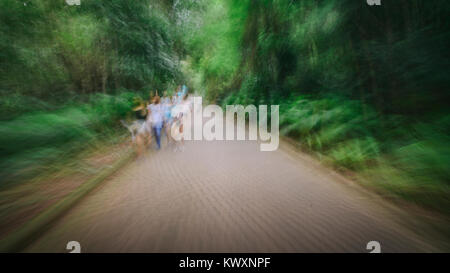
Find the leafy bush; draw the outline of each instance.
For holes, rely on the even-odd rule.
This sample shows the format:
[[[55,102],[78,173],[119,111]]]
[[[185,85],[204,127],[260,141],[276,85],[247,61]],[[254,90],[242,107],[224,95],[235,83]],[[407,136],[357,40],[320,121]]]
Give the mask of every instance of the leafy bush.
[[[0,187],[6,186],[16,181],[25,179],[35,174],[47,165],[55,161],[60,161],[89,146],[97,137],[117,134],[118,119],[123,118],[132,108],[134,93],[121,93],[120,95],[114,96],[102,94],[96,94],[90,97],[89,103],[69,105],[61,109],[51,112],[40,111],[27,113],[14,119],[0,122],[0,175],[3,179]]]
[[[361,170],[367,168],[369,163],[374,160],[376,160],[379,155],[379,151],[378,144],[373,138],[368,138],[364,139],[354,139],[343,142],[338,144],[336,148],[332,149],[329,154],[336,164],[353,170]]]

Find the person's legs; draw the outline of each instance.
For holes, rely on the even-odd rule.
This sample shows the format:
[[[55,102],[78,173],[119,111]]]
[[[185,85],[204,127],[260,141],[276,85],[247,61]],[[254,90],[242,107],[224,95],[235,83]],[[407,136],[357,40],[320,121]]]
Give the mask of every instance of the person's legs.
[[[165,129],[165,131],[167,139],[167,143],[170,144],[172,141],[171,131],[172,123],[173,123],[171,119],[170,118],[166,124]]]
[[[156,140],[158,150],[159,148],[160,150],[161,144],[160,146],[161,132],[162,127],[160,126],[155,126],[157,127],[153,127],[154,132]]]

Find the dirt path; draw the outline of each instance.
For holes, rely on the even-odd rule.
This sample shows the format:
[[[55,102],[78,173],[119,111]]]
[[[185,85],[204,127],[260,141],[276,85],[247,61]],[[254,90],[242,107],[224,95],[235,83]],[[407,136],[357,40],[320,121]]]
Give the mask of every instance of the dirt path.
[[[260,152],[257,142],[222,141],[218,142],[187,142],[183,152],[176,152],[166,147],[159,151],[152,151],[132,163],[98,188],[83,200],[28,248],[26,252],[68,252],[65,248],[68,241],[79,241],[83,252],[367,252],[366,245],[370,240],[380,241],[382,252],[397,252],[436,251],[430,242],[420,237],[413,231],[416,227],[400,223],[398,214],[382,205],[379,199],[344,183],[337,177],[312,166],[303,156],[282,148],[274,152]]]

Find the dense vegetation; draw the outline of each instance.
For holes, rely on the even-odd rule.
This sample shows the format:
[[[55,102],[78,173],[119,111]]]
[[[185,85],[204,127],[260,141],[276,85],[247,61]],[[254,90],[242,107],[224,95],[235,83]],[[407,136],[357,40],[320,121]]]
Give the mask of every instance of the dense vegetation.
[[[203,95],[208,101],[222,104],[279,104],[281,113],[281,132],[336,167],[353,170],[370,177],[373,185],[428,206],[448,212],[450,207],[449,193],[450,157],[449,143],[450,121],[448,107],[449,91],[449,22],[446,17],[450,10],[450,2],[441,0],[382,1],[382,6],[368,6],[365,0],[185,0],[98,0],[82,1],[81,6],[68,6],[62,1],[30,0],[26,1],[0,0],[0,139],[2,176],[12,181],[25,171],[54,160],[82,147],[89,138],[112,131],[132,105],[133,96],[154,89],[169,89],[183,81],[188,81],[191,89]]]
[[[82,1],[81,6],[69,6],[63,1],[31,0],[26,1],[0,0],[0,149],[0,174],[3,178],[0,186],[9,185],[13,182],[27,178],[55,160],[63,160],[70,157],[72,153],[86,147],[91,139],[110,135],[117,126],[119,117],[124,117],[131,107],[134,95],[156,89],[161,89],[177,84],[182,77],[180,70],[180,57],[183,51],[177,25],[185,9],[184,3],[172,8],[173,4],[166,1],[128,0],[94,1]]]
[[[315,1],[265,0],[217,1],[205,3],[202,28],[194,29],[188,39],[192,84],[202,91],[210,100],[226,104],[280,104],[282,133],[302,143],[304,147],[339,168],[350,169],[369,176],[374,186],[385,188],[404,197],[449,212],[449,207],[450,150],[449,146],[450,118],[448,109],[450,53],[447,49],[450,41],[449,20],[445,19],[450,10],[449,1],[383,1],[381,6],[367,6],[366,1],[342,0]]]

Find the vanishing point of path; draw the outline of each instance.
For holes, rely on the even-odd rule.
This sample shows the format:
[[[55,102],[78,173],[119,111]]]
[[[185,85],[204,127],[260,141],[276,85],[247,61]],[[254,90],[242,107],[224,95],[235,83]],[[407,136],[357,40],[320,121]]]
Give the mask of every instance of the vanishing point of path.
[[[421,228],[401,221],[409,216],[384,205],[380,198],[363,190],[355,184],[320,166],[303,154],[295,152],[284,142],[276,152],[260,152],[257,142],[240,141],[202,142],[187,142],[183,153],[164,146],[160,151],[150,151],[122,169],[83,199],[28,248],[25,252],[68,252],[65,248],[68,241],[80,241],[82,252],[366,252],[367,243],[374,240],[380,242],[382,252],[421,252],[438,251],[430,240],[414,232]]]

